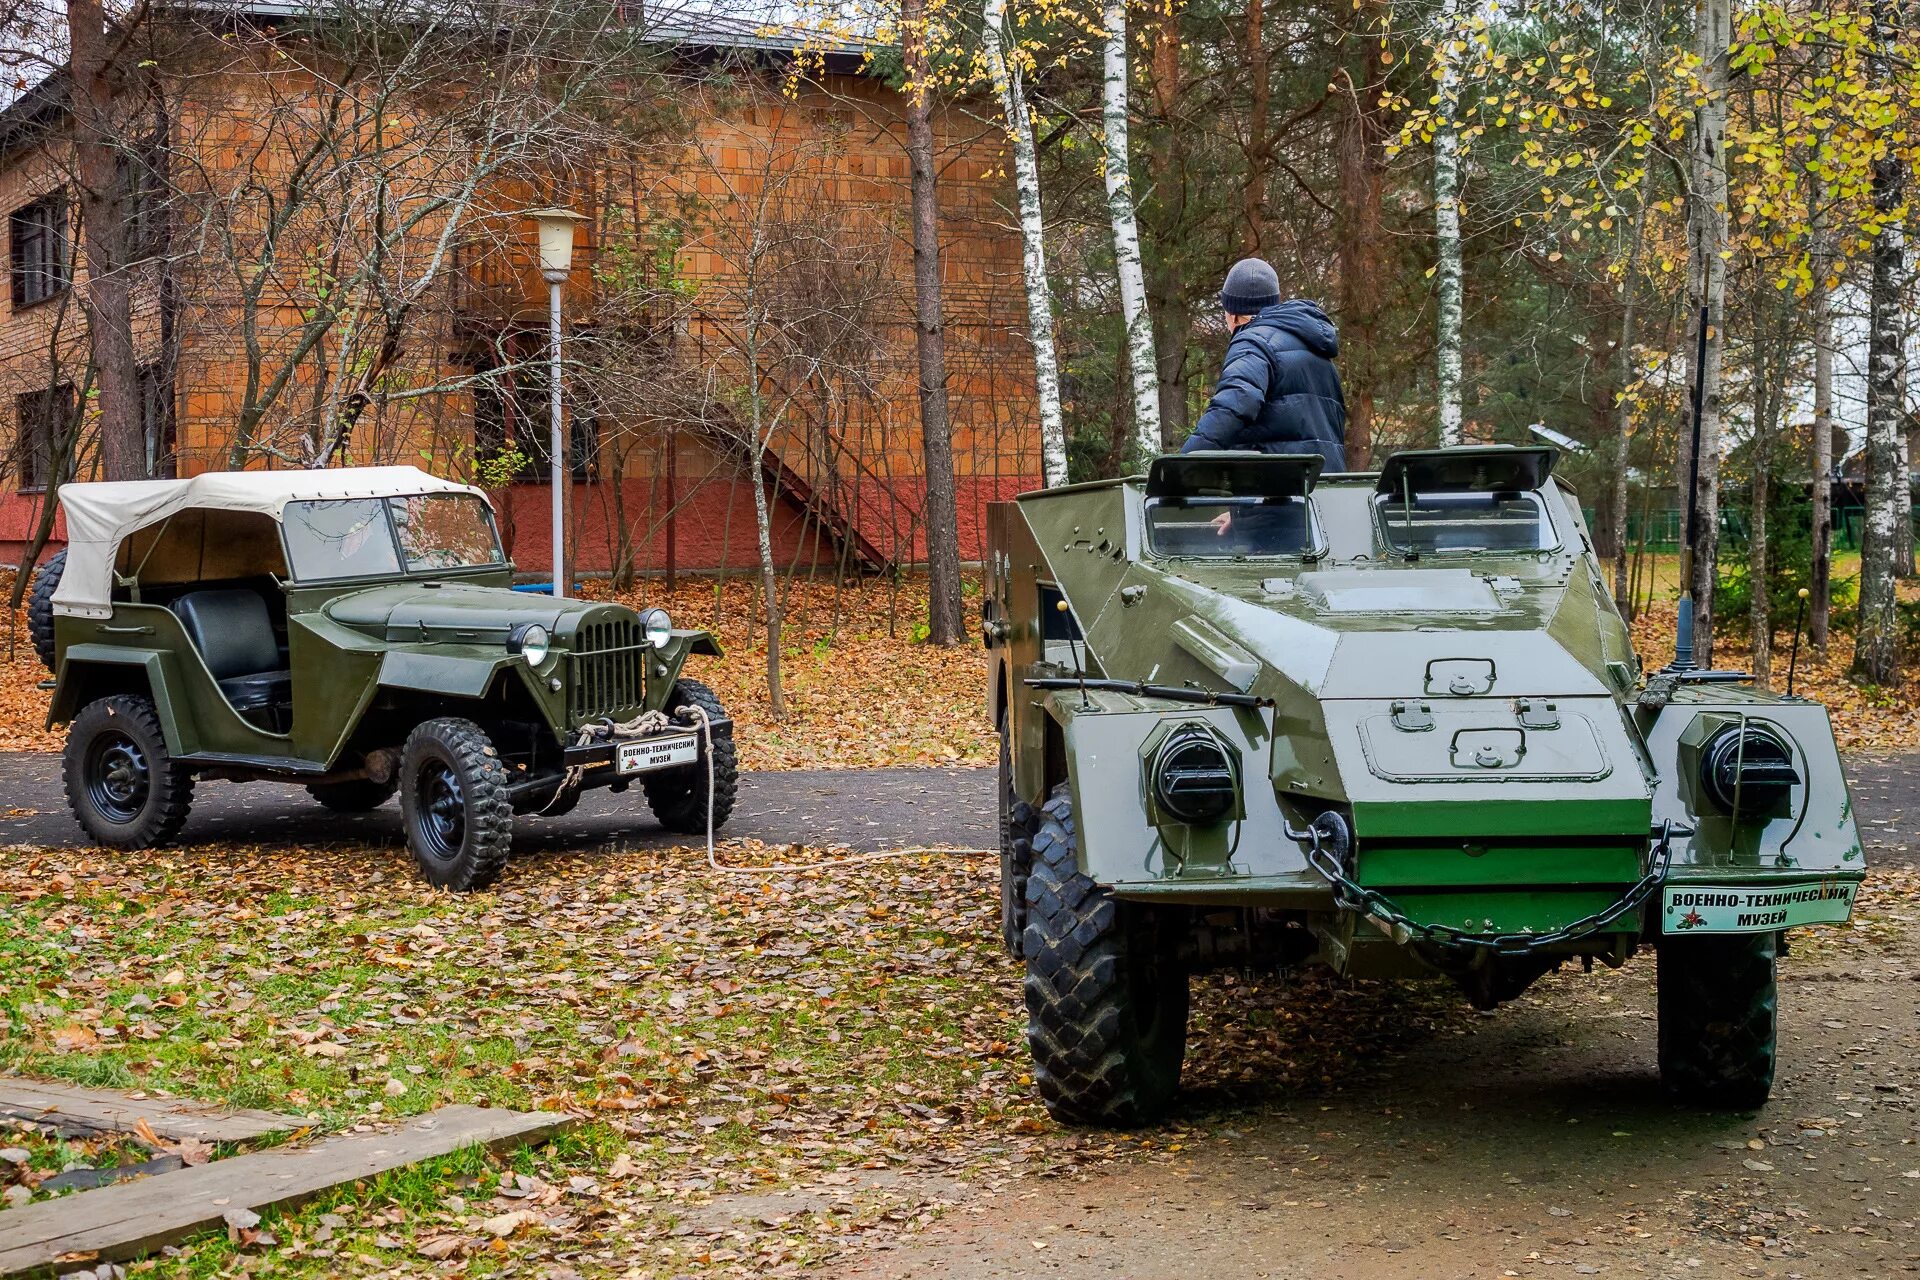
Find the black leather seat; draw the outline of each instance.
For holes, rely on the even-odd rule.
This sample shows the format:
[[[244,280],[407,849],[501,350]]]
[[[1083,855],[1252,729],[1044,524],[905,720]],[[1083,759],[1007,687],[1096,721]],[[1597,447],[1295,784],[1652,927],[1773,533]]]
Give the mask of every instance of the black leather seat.
[[[243,589],[216,589],[191,592],[176,599],[171,606],[227,699],[238,712],[274,707],[290,700],[290,672],[285,668],[265,600],[256,592]]]

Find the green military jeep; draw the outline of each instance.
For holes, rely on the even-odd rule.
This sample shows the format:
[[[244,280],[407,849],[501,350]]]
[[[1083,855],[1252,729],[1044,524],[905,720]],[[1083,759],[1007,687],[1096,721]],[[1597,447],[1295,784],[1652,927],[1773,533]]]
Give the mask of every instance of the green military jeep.
[[[56,677],[48,724],[68,724],[63,775],[72,812],[89,837],[107,847],[138,849],[168,843],[182,832],[197,779],[298,782],[331,811],[367,812],[399,793],[407,840],[425,878],[435,886],[471,891],[492,882],[508,859],[514,813],[563,814],[587,787],[640,788],[662,826],[694,834],[727,821],[738,780],[729,717],[708,688],[679,674],[688,654],[720,654],[707,632],[676,629],[664,611],[514,592],[487,498],[479,491],[406,466],[320,470],[211,473],[184,480],[69,484],[59,492],[70,541],[37,575],[28,615],[37,649]]]

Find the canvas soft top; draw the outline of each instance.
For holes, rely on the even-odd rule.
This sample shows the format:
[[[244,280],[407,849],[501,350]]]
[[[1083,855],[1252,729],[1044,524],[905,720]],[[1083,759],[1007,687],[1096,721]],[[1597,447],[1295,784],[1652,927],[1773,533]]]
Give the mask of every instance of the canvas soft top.
[[[187,479],[72,483],[61,487],[58,497],[67,522],[67,563],[52,600],[55,614],[101,618],[110,614],[114,559],[122,539],[179,512],[200,509],[260,513],[278,520],[288,502],[451,492],[486,497],[478,488],[437,477],[412,465],[298,470],[208,472]]]

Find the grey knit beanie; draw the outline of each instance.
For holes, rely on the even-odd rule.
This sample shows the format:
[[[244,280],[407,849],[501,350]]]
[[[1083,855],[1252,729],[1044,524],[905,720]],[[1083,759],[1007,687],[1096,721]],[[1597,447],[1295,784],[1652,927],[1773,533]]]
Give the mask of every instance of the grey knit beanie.
[[[1231,314],[1251,316],[1281,301],[1277,274],[1271,266],[1262,259],[1249,257],[1236,262],[1228,273],[1220,295],[1220,301],[1224,310]]]

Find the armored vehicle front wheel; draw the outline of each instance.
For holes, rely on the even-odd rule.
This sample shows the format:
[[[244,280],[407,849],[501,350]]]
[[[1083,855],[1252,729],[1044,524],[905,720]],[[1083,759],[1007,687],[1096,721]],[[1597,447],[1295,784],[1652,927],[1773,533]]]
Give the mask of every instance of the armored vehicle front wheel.
[[[379,808],[395,795],[399,783],[397,775],[384,782],[362,779],[335,783],[311,784],[306,787],[308,794],[322,806],[339,813],[364,813]]]
[[[1016,794],[1012,773],[1009,719],[1003,710],[1000,722],[999,772],[1000,894],[1002,940],[1009,954],[1018,960],[1023,954],[1023,937],[1027,922],[1026,891],[1032,864],[1032,844],[1037,816],[1034,807]]]
[[[1719,1110],[1755,1110],[1767,1102],[1775,1071],[1777,1040],[1777,933],[1750,935],[1665,936],[1659,940],[1657,963],[1659,1066],[1662,1083],[1671,1094],[1692,1105]]]
[[[712,731],[712,762],[711,783],[707,760],[641,775],[642,786],[651,811],[663,827],[678,834],[701,835],[708,830],[710,793],[712,827],[721,827],[731,815],[737,791],[739,769],[730,727]],[[727,713],[718,697],[703,682],[684,678],[676,681],[664,710],[677,720],[682,707],[698,706],[712,719],[724,719]]]
[[[1065,1122],[1124,1126],[1148,1122],[1164,1111],[1176,1093],[1185,1049],[1189,1000],[1188,974],[1178,955],[1180,917],[1172,910],[1119,901],[1077,869],[1077,835],[1070,788],[1063,782],[1046,802],[1032,847],[1033,864],[1027,887],[1025,1002],[1029,1013],[1028,1041],[1042,1098],[1053,1117]]]
[[[408,843],[424,878],[434,886],[462,892],[484,888],[497,878],[509,855],[512,832],[512,811],[507,770],[484,729],[468,720],[448,717],[426,721],[413,730],[403,747],[399,778],[401,805]]]
[[[166,844],[179,833],[188,815],[195,780],[189,770],[172,759],[154,703],[145,696],[122,694],[100,699],[81,709],[70,725],[63,761],[64,784],[71,810],[87,835],[99,845],[123,849],[144,849]]]

